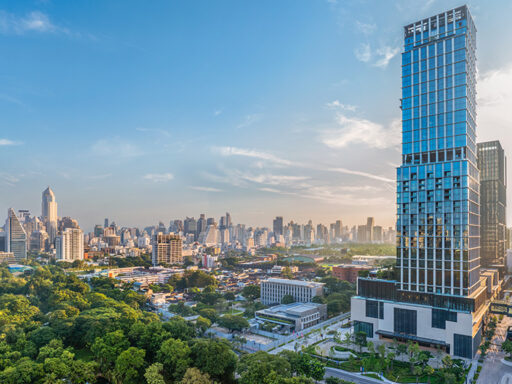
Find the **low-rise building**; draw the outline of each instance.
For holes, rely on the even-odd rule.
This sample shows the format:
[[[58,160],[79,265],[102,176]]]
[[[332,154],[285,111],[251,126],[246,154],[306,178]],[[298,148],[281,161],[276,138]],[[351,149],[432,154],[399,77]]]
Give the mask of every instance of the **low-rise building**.
[[[261,310],[255,312],[255,318],[262,324],[266,322],[274,324],[279,327],[279,331],[287,333],[300,331],[317,324],[327,318],[327,305],[323,304],[309,303],[291,303],[293,304],[280,305]]]
[[[293,280],[274,278],[269,278],[269,279],[261,281],[260,285],[261,289],[261,302],[265,305],[280,304],[284,295],[289,295],[293,297],[296,302],[310,302],[314,296],[323,296],[323,290],[324,284],[315,282],[307,281]]]
[[[341,264],[332,268],[332,275],[338,279],[347,281],[351,283],[356,283],[358,276],[359,272],[362,271],[370,270],[373,268],[370,266],[363,265],[345,264]]]

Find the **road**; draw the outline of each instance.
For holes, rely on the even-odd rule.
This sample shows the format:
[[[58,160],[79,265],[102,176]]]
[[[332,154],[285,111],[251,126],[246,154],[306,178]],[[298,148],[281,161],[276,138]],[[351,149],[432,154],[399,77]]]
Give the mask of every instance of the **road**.
[[[505,357],[505,353],[501,349],[501,343],[505,340],[507,328],[512,325],[512,318],[506,317],[497,325],[495,335],[489,348],[483,364],[482,370],[478,379],[477,384],[512,384],[512,367],[502,364],[501,360]]]
[[[365,377],[354,373],[348,372],[333,368],[327,367],[326,366],[324,378],[331,377],[336,377],[345,380],[353,382],[357,384],[383,384],[384,382],[379,380],[368,377]]]

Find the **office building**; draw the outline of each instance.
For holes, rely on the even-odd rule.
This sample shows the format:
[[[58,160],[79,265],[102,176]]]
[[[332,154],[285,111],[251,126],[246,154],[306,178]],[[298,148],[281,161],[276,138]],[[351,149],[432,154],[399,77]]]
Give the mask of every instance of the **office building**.
[[[50,244],[53,244],[57,233],[58,218],[57,209],[57,204],[54,193],[49,186],[42,194],[42,220],[46,226],[46,230],[48,234]]]
[[[261,302],[266,305],[280,304],[284,295],[289,295],[293,296],[296,302],[310,302],[314,296],[323,296],[323,283],[296,280],[292,280],[275,278],[268,278],[270,279],[260,281],[261,295]]]
[[[483,267],[495,267],[504,270],[504,259],[506,247],[506,234],[507,230],[506,223],[506,158],[502,147],[499,141],[492,141],[477,144],[478,153],[478,166],[480,173],[480,262]]]
[[[71,262],[77,260],[84,260],[84,238],[83,231],[79,228],[66,228],[61,234],[57,236],[55,240],[56,258],[57,261],[66,261]]]
[[[452,355],[469,358],[474,357],[481,340],[482,325],[487,301],[485,283],[480,279],[479,172],[477,167],[475,109],[475,88],[476,76],[475,57],[476,29],[467,7],[463,6],[419,21],[404,27],[404,49],[402,56],[402,164],[397,170],[397,268],[399,276],[397,281],[359,278],[357,295],[352,298],[351,314],[356,332],[364,331],[370,339],[383,338],[417,342],[422,345],[442,347]]]
[[[179,235],[171,234],[166,234],[158,233],[153,236],[152,253],[152,259],[154,265],[165,264],[177,264],[183,262],[182,249],[182,240]]]
[[[16,215],[15,210],[9,207],[8,215],[4,229],[6,233],[6,252],[10,252],[13,253],[15,259],[19,261],[23,260],[27,258],[27,246],[28,238],[26,233],[19,219]]]
[[[280,236],[284,235],[283,218],[284,217],[278,216],[273,220],[273,228],[274,236],[277,243],[279,240]]]

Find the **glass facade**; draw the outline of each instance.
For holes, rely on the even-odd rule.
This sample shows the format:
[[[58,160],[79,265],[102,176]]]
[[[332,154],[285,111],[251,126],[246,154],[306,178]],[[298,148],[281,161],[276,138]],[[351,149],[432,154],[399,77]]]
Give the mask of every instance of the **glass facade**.
[[[399,334],[412,335],[417,335],[417,311],[413,310],[409,310],[395,307],[394,310],[394,332]]]
[[[397,170],[397,266],[400,271],[399,290],[405,291],[457,296],[471,296],[479,286],[480,250],[479,205],[479,173],[477,168],[475,91],[476,75],[475,59],[476,30],[468,9],[464,6],[414,23],[404,28],[404,50],[402,54],[402,164]]]
[[[506,158],[502,147],[499,141],[489,141],[491,142],[478,143],[478,166],[480,173],[480,188],[481,214],[480,218],[481,254],[481,266],[488,267],[504,266],[504,260],[506,244]]]

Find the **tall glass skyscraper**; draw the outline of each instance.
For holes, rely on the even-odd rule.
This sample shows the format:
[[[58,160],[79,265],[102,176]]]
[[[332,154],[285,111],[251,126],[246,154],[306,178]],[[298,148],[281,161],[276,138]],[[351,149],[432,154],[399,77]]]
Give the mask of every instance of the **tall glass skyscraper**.
[[[404,51],[402,55],[402,147],[403,159],[397,173],[397,265],[400,270],[400,290],[462,296],[470,296],[479,286],[479,180],[476,155],[475,44],[476,29],[468,10],[465,6],[417,22],[404,28]]]
[[[483,267],[499,268],[503,274],[505,267],[504,262],[506,243],[506,159],[504,151],[499,141],[490,141],[488,142],[478,143],[478,165],[480,172],[480,188],[481,210],[480,222],[481,246],[481,263]]]
[[[396,280],[384,280],[372,278],[358,278],[357,296],[352,297],[351,315],[355,332],[364,331],[370,339],[386,338],[417,342],[422,345],[440,347],[453,355],[471,358],[480,345],[482,324],[486,312],[487,288],[480,276],[479,171],[477,165],[476,130],[476,67],[476,29],[467,7],[463,6],[418,21],[404,27],[404,49],[402,55],[402,164],[397,170],[397,243]]]

